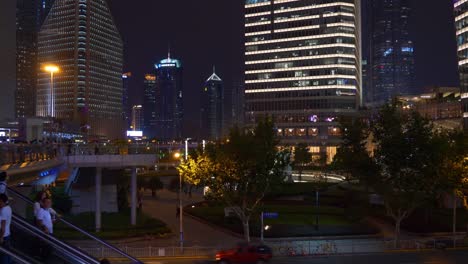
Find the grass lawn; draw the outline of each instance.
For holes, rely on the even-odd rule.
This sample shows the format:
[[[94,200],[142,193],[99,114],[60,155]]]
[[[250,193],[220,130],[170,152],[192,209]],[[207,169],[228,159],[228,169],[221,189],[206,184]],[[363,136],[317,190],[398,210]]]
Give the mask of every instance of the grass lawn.
[[[293,203],[288,205],[280,204],[268,204],[259,209],[259,211],[270,212],[275,212],[279,214],[278,219],[265,219],[263,224],[275,227],[267,236],[276,237],[322,235],[353,234],[364,234],[373,233],[374,230],[370,230],[362,226],[359,222],[348,217],[344,208],[325,206],[319,208],[318,210],[311,205],[294,205]],[[200,206],[193,208],[187,208],[186,212],[207,221],[239,233],[243,232],[240,221],[235,217],[224,218],[224,207],[220,206]],[[258,235],[260,227],[260,212],[257,217],[251,218],[251,231],[253,235]],[[319,234],[315,229],[317,211],[319,214],[319,226],[322,228]]]
[[[78,226],[104,239],[118,239],[144,236],[161,237],[167,236],[171,231],[162,221],[150,217],[141,213],[137,215],[137,225],[134,227],[130,225],[130,210],[122,213],[102,213],[102,228],[101,232],[95,233],[95,213],[83,213],[78,215],[65,217],[65,219]],[[86,237],[59,222],[55,225],[54,232],[57,237],[65,239],[84,239]]]

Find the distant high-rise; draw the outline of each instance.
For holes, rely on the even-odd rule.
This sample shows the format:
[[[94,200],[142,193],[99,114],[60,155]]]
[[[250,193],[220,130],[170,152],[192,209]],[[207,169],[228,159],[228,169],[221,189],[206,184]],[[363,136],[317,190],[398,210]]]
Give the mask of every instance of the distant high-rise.
[[[144,135],[149,138],[153,138],[156,137],[156,106],[157,108],[156,99],[156,75],[152,74],[145,74],[144,85],[143,113],[144,125]]]
[[[368,23],[364,24],[366,35],[363,39],[367,50],[364,56],[368,63],[367,74],[369,75],[367,79],[370,84],[367,93],[367,103],[374,104],[381,104],[389,101],[394,97],[400,95],[407,95],[415,92],[414,71],[414,44],[409,32],[409,20],[411,15],[410,0],[380,0],[376,1],[364,0],[365,6],[364,12]]]
[[[134,105],[132,108],[132,119],[131,124],[132,122],[131,129],[134,131],[143,131],[143,127],[144,121],[143,114],[144,110],[142,106],[143,105]]]
[[[15,58],[16,44],[16,21],[15,17],[16,1],[3,1],[0,10],[0,56],[1,60],[0,67],[0,87],[1,91],[0,102],[0,121],[11,120],[15,118],[14,106],[16,82],[16,62]]]
[[[182,139],[183,105],[182,69],[182,65],[180,61],[176,59],[172,59],[169,55],[167,59],[162,60],[155,65],[156,73],[156,99],[157,103],[156,107],[155,134],[158,140],[170,141]]]
[[[200,112],[201,116],[201,125],[200,129],[202,138],[210,140],[217,140],[221,139],[223,134],[224,118],[224,94],[223,81],[215,72],[213,69],[213,73],[206,81],[202,91],[201,100],[201,108]]]
[[[272,117],[277,127],[277,133],[283,144],[287,145],[302,142],[308,143],[311,151],[326,155],[329,162],[333,157],[340,139],[339,120],[355,115],[362,100],[361,77],[360,25],[360,0],[297,0],[293,1],[273,0],[245,0],[245,90],[246,124],[252,126],[266,115]]]
[[[38,32],[48,13],[53,2],[52,0],[17,0],[16,3],[16,63],[17,67],[16,74],[17,78],[15,96],[15,113],[16,117],[27,117],[34,116],[36,111],[36,102],[37,68],[37,38]]]
[[[244,84],[243,82],[236,81],[232,83],[231,94],[231,109],[230,122],[230,126],[237,126],[242,127],[244,123],[244,111],[245,107],[244,102],[245,95]]]
[[[36,112],[38,116],[50,116],[49,107],[53,103],[52,117],[67,120],[78,122],[85,132],[90,135],[106,136],[110,138],[123,138],[124,127],[122,117],[122,101],[123,93],[122,82],[123,44],[111,14],[106,0],[83,1],[79,0],[56,0],[45,21],[39,33],[38,40],[38,62],[40,67],[49,64],[55,64],[61,69],[55,76],[55,87],[51,101],[50,96],[50,77],[46,72],[40,71],[38,75],[37,100]]]
[[[464,0],[459,0],[454,3],[455,10],[456,30],[458,49],[458,54],[459,68],[460,78],[461,100],[463,116],[463,125],[465,129],[468,129],[468,1]]]
[[[126,128],[127,128],[131,125],[132,107],[130,106],[129,97],[130,84],[131,80],[132,74],[131,72],[127,72],[122,75],[123,87],[122,108],[123,106],[122,117],[125,123]]]

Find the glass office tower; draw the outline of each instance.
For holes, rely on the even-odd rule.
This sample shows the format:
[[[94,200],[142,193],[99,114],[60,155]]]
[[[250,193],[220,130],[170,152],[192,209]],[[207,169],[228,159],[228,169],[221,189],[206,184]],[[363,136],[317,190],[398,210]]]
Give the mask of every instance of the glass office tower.
[[[38,40],[38,61],[41,68],[48,64],[53,64],[59,67],[60,71],[55,74],[52,101],[48,93],[51,93],[50,74],[41,70],[38,75],[37,100],[36,112],[38,116],[51,116],[48,110],[52,104],[52,117],[65,120],[71,120],[79,123],[85,133],[89,135],[104,136],[111,139],[124,137],[124,122],[122,118],[122,101],[123,93],[122,82],[123,44],[111,14],[106,0],[56,0],[45,21],[39,33]]]
[[[16,0],[16,7],[16,76],[15,107],[16,117],[28,117],[35,116],[36,108],[36,103],[37,67],[37,38],[38,32],[48,13],[54,0]]]
[[[201,96],[201,107],[200,111],[201,117],[201,125],[200,129],[201,133],[201,139],[213,140],[217,140],[221,139],[223,134],[224,116],[224,91],[223,82],[221,78],[213,70],[213,74],[207,79],[203,88]]]
[[[309,144],[311,152],[331,160],[336,152],[336,147],[339,143],[341,133],[338,124],[339,119],[355,116],[362,100],[361,85],[360,16],[360,0],[247,0],[245,6],[245,82],[246,124],[253,125],[261,118],[268,116],[272,117],[277,127],[277,133],[284,145],[294,145],[300,142],[305,142]]]
[[[456,33],[458,48],[458,52],[459,68],[460,78],[461,100],[463,116],[463,125],[465,129],[468,129],[468,0],[459,0],[454,2],[455,11],[456,29]]]
[[[145,74],[144,85],[143,108],[143,116],[144,123],[143,130],[145,136],[151,139],[156,137],[156,109],[157,105],[156,96],[156,75],[152,74]]]
[[[366,4],[367,28],[367,34],[364,38],[368,44],[366,58],[368,62],[368,71],[370,84],[367,99],[367,103],[374,105],[380,105],[389,101],[396,96],[413,94],[415,93],[414,68],[414,45],[409,30],[409,20],[411,16],[410,0],[381,0],[377,1],[365,0]]]
[[[155,65],[156,73],[156,90],[155,97],[157,102],[156,107],[155,130],[155,135],[158,140],[167,141],[182,140],[183,104],[182,70],[182,65],[179,60],[171,58],[169,54],[167,59],[162,60]]]

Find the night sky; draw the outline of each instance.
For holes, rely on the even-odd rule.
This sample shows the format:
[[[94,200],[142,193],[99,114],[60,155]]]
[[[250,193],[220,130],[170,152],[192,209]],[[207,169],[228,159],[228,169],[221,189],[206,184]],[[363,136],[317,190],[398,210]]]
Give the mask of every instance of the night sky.
[[[186,114],[185,119],[188,130],[197,127],[199,108],[199,94],[204,82],[211,74],[213,65],[216,65],[217,72],[225,82],[226,89],[230,89],[234,82],[241,80],[242,76],[243,0],[140,0],[136,1],[122,0],[109,0],[112,11],[125,43],[125,71],[130,71],[134,73],[131,85],[130,100],[132,104],[142,103],[143,75],[152,72],[154,63],[167,56],[168,45],[171,45],[172,57],[181,60],[184,66],[184,81]],[[416,57],[416,82],[419,89],[432,85],[449,86],[458,86],[455,34],[451,0],[413,0],[413,15],[411,25],[411,31],[414,37]]]

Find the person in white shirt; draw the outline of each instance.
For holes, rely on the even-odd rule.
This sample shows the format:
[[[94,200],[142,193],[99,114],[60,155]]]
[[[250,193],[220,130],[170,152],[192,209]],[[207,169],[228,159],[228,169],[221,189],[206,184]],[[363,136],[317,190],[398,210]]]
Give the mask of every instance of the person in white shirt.
[[[7,182],[6,184],[7,177],[7,173],[5,171],[1,171],[0,174],[0,194],[6,194],[7,188]]]
[[[52,203],[51,199],[47,196],[42,202],[42,206],[40,210],[38,212],[36,216],[37,223],[38,227],[46,233],[49,234],[53,234],[53,220],[51,212],[49,211],[51,207]]]
[[[33,220],[37,221],[37,217],[38,213],[42,206],[42,204],[44,199],[49,197],[46,191],[41,191],[37,193],[33,207],[33,211],[35,219]],[[49,212],[51,213],[53,217],[57,217],[58,215],[56,211],[52,208],[49,208]]]
[[[8,197],[4,194],[0,194],[0,245],[3,247],[8,249],[10,245],[10,227],[12,215],[12,210],[10,206],[8,204]],[[0,257],[1,263],[7,264],[11,263],[11,258],[10,256],[5,254],[1,254]]]

